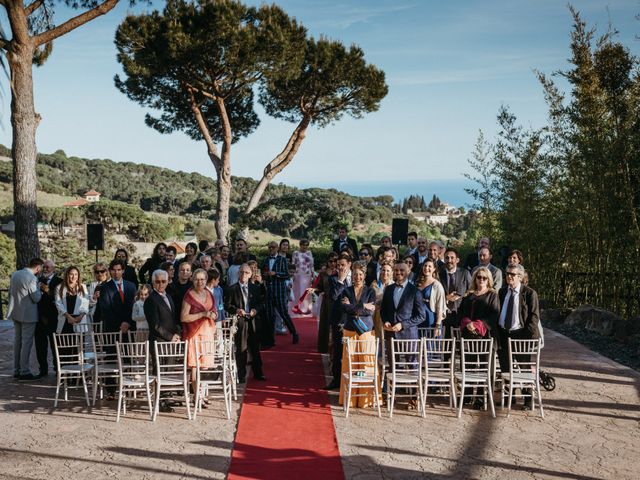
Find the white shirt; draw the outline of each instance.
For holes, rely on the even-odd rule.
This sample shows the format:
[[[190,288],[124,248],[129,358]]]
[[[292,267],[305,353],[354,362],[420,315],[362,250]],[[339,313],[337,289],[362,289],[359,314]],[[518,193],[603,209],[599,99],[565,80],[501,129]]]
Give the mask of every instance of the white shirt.
[[[499,326],[506,330],[505,324],[508,324],[506,317],[509,302],[512,294],[514,296],[513,307],[513,324],[510,331],[518,330],[524,327],[521,323],[518,312],[519,312],[519,308],[520,286],[515,289],[509,288],[508,292],[505,297],[502,310],[500,315],[499,322]]]
[[[406,281],[401,285],[396,284],[393,295],[394,304],[396,308],[397,308],[402,295],[408,283],[408,280],[404,280]]]

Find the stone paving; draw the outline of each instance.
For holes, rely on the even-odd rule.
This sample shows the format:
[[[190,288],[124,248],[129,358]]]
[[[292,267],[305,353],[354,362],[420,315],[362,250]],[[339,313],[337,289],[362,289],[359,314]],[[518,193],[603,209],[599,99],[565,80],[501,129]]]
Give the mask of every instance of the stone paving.
[[[489,411],[464,410],[461,420],[443,402],[428,407],[426,418],[421,418],[415,411],[397,410],[390,420],[384,410],[382,420],[371,411],[353,411],[348,420],[335,402],[336,396],[332,393],[332,409],[346,477],[351,479],[404,478],[455,479],[459,478],[542,479],[639,479],[640,475],[637,459],[640,452],[640,374],[592,352],[565,337],[547,330],[542,366],[556,377],[557,387],[554,392],[542,392],[546,419],[541,419],[538,412],[513,411],[510,417],[498,408],[498,418],[492,419]],[[228,468],[239,408],[236,403],[232,420],[227,421],[219,405],[203,411],[196,421],[188,422],[182,408],[171,414],[161,414],[155,423],[149,422],[145,406],[132,409],[119,423],[115,423],[115,403],[104,401],[89,411],[77,391],[73,391],[70,401],[53,410],[54,378],[30,385],[16,383],[12,378],[12,325],[0,320],[0,479],[93,479],[112,478],[197,479],[224,478]]]

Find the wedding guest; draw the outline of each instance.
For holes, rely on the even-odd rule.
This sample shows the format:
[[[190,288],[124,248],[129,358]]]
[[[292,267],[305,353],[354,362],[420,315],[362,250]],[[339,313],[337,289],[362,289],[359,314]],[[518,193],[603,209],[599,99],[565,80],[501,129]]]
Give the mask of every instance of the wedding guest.
[[[330,320],[330,313],[333,305],[333,301],[330,296],[330,278],[335,272],[338,255],[334,252],[330,252],[327,258],[327,261],[319,273],[320,278],[315,288],[309,288],[313,293],[319,296],[321,302],[318,325],[317,349],[319,353],[329,353],[329,344],[331,327]]]
[[[345,288],[339,300],[345,319],[343,331],[343,337],[355,340],[366,340],[374,338],[373,331],[374,325],[373,314],[375,310],[375,291],[364,283],[365,277],[364,267],[358,263],[354,263],[351,270],[352,285]],[[352,394],[361,396],[352,397],[350,406],[365,408],[371,406],[375,403],[374,392],[370,389],[366,389],[367,395],[362,395],[364,392],[359,389],[355,388]],[[342,374],[349,372],[349,366],[346,345],[343,345],[343,349],[341,369]],[[366,355],[360,355],[353,359],[357,362],[375,361],[375,358],[366,358]],[[339,399],[339,404],[344,404],[344,384],[341,383]]]
[[[304,294],[304,293],[311,285],[314,273],[314,261],[312,253],[308,250],[309,244],[309,240],[301,239],[299,245],[299,250],[294,252],[292,256],[295,274],[293,280],[293,291],[294,305],[298,304],[299,300]],[[311,295],[307,295],[304,300],[303,304],[299,305],[302,314],[310,313],[311,309],[312,299]]]
[[[227,271],[227,288],[237,283],[239,276],[239,270],[241,265],[248,262],[248,257],[246,253],[237,253],[233,258],[233,262],[229,267]]]
[[[390,261],[383,260],[381,264],[379,279],[372,282],[371,286],[376,295],[376,306],[374,314],[374,328],[375,336],[380,339],[381,344],[380,359],[380,365],[384,366],[386,356],[384,346],[384,330],[381,315],[381,304],[385,288],[389,285],[393,283],[393,265]],[[382,378],[383,373],[381,368],[380,374]]]
[[[172,281],[167,288],[167,293],[171,296],[177,311],[181,313],[184,297],[188,290],[192,288],[193,284],[191,280],[192,276],[192,270],[190,262],[184,262],[180,264],[177,280]]]
[[[446,315],[446,304],[444,288],[437,278],[437,266],[435,261],[430,258],[423,263],[421,274],[416,283],[419,292],[422,296],[425,306],[425,321],[417,327],[421,328],[434,328],[439,329]]]
[[[289,277],[288,263],[285,257],[277,255],[278,243],[271,241],[268,245],[269,254],[263,262],[261,269],[267,292],[266,302],[267,306],[268,323],[275,328],[275,319],[276,315],[280,316],[292,336],[292,341],[295,345],[300,341],[294,324],[288,312],[288,300],[286,286],[286,281]]]
[[[58,313],[55,304],[55,291],[57,286],[62,282],[62,278],[56,275],[55,268],[55,263],[51,260],[45,260],[42,267],[42,273],[38,280],[40,289],[42,293],[40,301],[38,303],[38,322],[35,329],[35,342],[36,354],[39,366],[40,377],[48,376],[48,353],[50,347],[54,362],[55,369],[55,347],[53,335],[57,327],[57,317]]]
[[[417,241],[418,237],[417,232],[413,231],[407,234],[407,241],[408,247],[404,254],[405,256],[408,255],[414,255],[417,249]]]
[[[409,256],[405,256],[402,260],[409,268],[410,272],[408,278],[409,282],[414,284],[418,277],[414,271],[413,272],[415,257],[412,255],[407,255]]]
[[[278,254],[285,257],[289,263],[291,265],[293,258],[292,254],[290,251],[290,242],[288,239],[284,238],[282,239],[281,239],[279,243]]]
[[[333,301],[331,316],[331,330],[332,346],[331,366],[332,380],[325,388],[328,390],[339,388],[341,384],[342,372],[342,343],[343,329],[345,321],[345,313],[342,309],[340,300],[344,290],[352,284],[351,271],[352,262],[350,256],[343,252],[338,257],[336,273],[330,277],[330,295]]]
[[[188,343],[187,352],[187,365],[191,370],[191,379],[195,393],[195,382],[197,362],[196,347],[196,342],[207,341],[213,341],[215,336],[215,322],[217,318],[217,308],[213,294],[206,287],[208,273],[201,269],[197,269],[193,274],[193,286],[186,292],[180,311],[180,318],[182,325],[182,339]],[[203,355],[199,358],[201,367],[213,367],[213,358]],[[186,266],[185,262],[181,267]]]
[[[108,268],[106,264],[102,262],[97,262],[93,267],[94,280],[89,284],[88,291],[89,299],[90,303],[88,317],[88,321],[93,323],[102,321],[98,302],[102,286],[110,279]]]
[[[167,272],[170,280],[171,279],[172,280],[177,279],[177,274],[175,268],[174,263],[169,261],[165,261],[160,265],[160,269]]]
[[[160,242],[155,245],[152,255],[145,262],[138,272],[138,276],[140,283],[147,284],[151,282],[150,276],[154,270],[158,269],[161,263],[165,261],[166,250],[167,246],[164,242]],[[135,283],[133,288],[136,288]]]
[[[144,303],[150,294],[151,292],[151,285],[144,284],[139,287],[135,300],[136,300],[133,306],[132,314],[132,318],[136,324],[136,331],[145,330],[149,330],[149,325],[145,316],[144,309]]]
[[[245,254],[248,261],[249,260],[257,260],[256,256],[250,253],[248,247],[246,240],[242,238],[238,238],[235,242],[235,246],[236,250],[235,251],[236,255],[241,254]]]
[[[56,333],[62,334],[86,332],[86,327],[81,327],[88,323],[87,315],[89,311],[89,299],[86,287],[81,283],[80,272],[78,268],[74,266],[70,266],[64,271],[62,283],[56,288],[56,307],[58,311],[58,321]],[[78,351],[73,348],[63,348],[59,350],[59,355],[72,355]]]
[[[347,228],[344,224],[338,228],[338,234],[337,238],[333,242],[332,247],[332,251],[339,254],[339,253],[343,252],[344,248],[349,247],[351,257],[353,258],[354,253],[359,251],[355,240],[348,237],[347,232]]]
[[[508,255],[507,260],[507,264],[523,265],[524,261],[524,256],[520,250],[514,249]],[[522,284],[528,286],[529,282],[528,273],[524,271],[521,281]]]
[[[118,248],[115,253],[114,259],[118,259],[123,261],[125,265],[125,271],[123,277],[126,280],[134,283],[135,287],[138,288],[139,282],[136,272],[134,267],[128,264],[129,259],[129,255],[126,249],[122,248]]]
[[[214,296],[215,301],[218,308],[218,317],[216,323],[217,326],[221,326],[221,323],[226,319],[226,315],[224,307],[224,293],[222,287],[220,286],[221,274],[217,269],[213,268],[207,272],[208,276],[207,281],[207,288]]]
[[[188,263],[193,271],[194,267],[193,263],[194,264],[198,258],[198,248],[196,242],[189,242],[185,247],[185,254],[182,258],[177,261],[177,267],[179,273],[180,267],[184,263]]]

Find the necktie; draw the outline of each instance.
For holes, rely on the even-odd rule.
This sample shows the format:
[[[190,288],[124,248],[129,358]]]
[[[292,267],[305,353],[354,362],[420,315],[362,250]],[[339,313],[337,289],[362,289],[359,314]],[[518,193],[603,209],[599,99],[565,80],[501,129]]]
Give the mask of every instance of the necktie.
[[[514,299],[515,293],[512,288],[511,290],[510,288],[510,295],[509,302],[508,302],[506,315],[505,322],[505,326],[508,331],[512,328],[514,323],[513,320],[513,315]]]
[[[448,292],[451,293],[454,291],[455,291],[455,280],[454,275],[453,273],[449,273],[448,276]]]
[[[171,307],[170,303],[166,295],[161,295],[161,296],[166,304],[170,311],[172,310]]]
[[[248,294],[247,285],[241,285],[242,294],[243,294],[244,305],[244,309],[248,314],[249,309]]]
[[[121,300],[124,305],[124,293],[122,287],[122,283],[118,283],[118,289]]]

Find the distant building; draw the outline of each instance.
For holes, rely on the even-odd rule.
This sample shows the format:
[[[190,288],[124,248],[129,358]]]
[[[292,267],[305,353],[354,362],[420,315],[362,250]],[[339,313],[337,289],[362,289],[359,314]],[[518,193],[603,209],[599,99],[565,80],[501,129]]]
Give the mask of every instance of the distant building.
[[[77,199],[63,204],[64,207],[68,207],[77,208],[91,203],[100,202],[100,193],[92,189],[83,194],[83,198]]]

